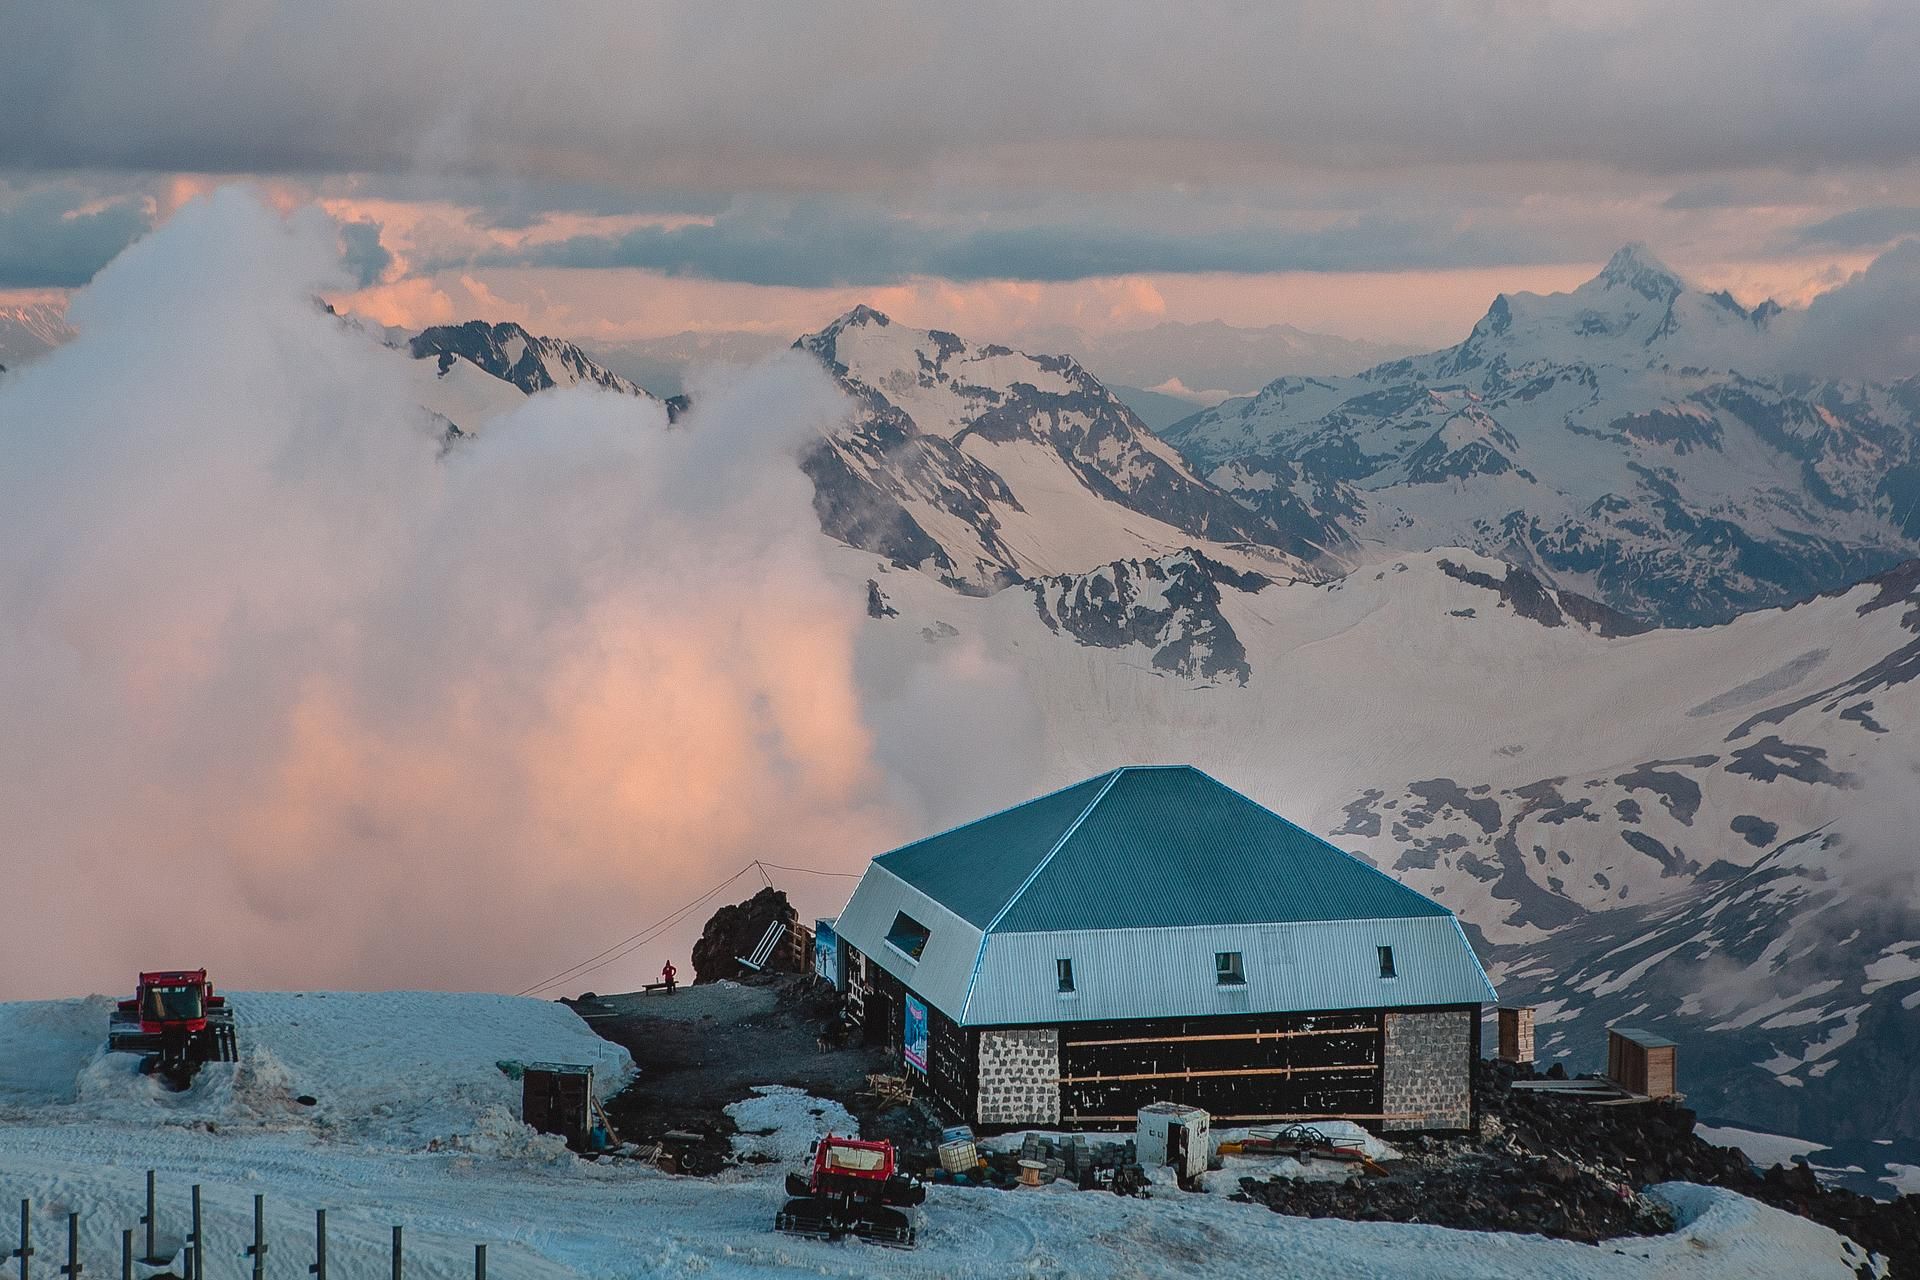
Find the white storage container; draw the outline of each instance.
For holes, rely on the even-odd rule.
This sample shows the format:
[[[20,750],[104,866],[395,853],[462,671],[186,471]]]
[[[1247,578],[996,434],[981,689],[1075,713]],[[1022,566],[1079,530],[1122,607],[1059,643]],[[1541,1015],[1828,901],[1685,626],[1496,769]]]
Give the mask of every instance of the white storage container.
[[[1172,1167],[1182,1179],[1196,1178],[1207,1171],[1210,1157],[1210,1116],[1205,1110],[1171,1102],[1159,1102],[1140,1109],[1137,1115],[1136,1159],[1145,1168]]]

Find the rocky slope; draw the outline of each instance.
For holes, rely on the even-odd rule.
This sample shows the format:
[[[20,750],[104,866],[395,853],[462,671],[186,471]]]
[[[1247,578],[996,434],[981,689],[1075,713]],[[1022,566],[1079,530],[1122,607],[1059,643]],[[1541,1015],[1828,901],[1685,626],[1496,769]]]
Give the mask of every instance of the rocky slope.
[[[1350,557],[1461,544],[1508,560],[1643,619],[1675,626],[1722,621],[1743,610],[1780,604],[1884,570],[1920,551],[1920,378],[1884,387],[1774,373],[1783,331],[1797,317],[1768,303],[1749,312],[1726,294],[1702,293],[1631,245],[1569,295],[1500,295],[1465,340],[1445,350],[1382,364],[1351,378],[1287,377],[1174,425],[1165,433],[1203,473],[1257,511],[1311,512],[1318,540]]]
[[[912,329],[862,306],[795,344],[820,360],[855,403],[852,421],[806,459],[823,530],[842,541],[926,572],[954,588],[978,594],[1034,577],[1081,571],[1115,558],[1158,555],[1194,543],[1264,548],[1273,564],[1299,572],[1298,554],[1312,554],[1305,515],[1276,504],[1254,513],[1202,478],[1069,356],[1030,355],[992,344],[974,345],[950,333]]]
[[[430,327],[410,339],[409,352],[416,359],[434,359],[438,373],[445,375],[462,360],[530,395],[549,388],[588,384],[630,395],[656,399],[651,392],[600,365],[572,342],[533,335],[515,322],[491,323],[475,320],[461,324]],[[677,398],[667,401],[672,416],[685,404]]]

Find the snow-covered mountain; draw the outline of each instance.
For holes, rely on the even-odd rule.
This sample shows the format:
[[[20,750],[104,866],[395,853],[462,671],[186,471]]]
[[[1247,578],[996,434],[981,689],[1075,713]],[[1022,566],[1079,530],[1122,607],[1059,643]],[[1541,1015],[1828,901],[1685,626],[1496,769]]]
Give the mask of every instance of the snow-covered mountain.
[[[528,395],[543,390],[587,383],[629,395],[657,398],[644,388],[603,367],[572,342],[533,335],[516,323],[473,320],[462,324],[430,327],[410,339],[409,351],[417,359],[434,359],[439,374],[447,374],[458,361],[465,361],[496,378],[509,382]],[[685,402],[667,400],[670,416],[676,414]]]
[[[52,300],[0,305],[0,367],[15,367],[37,358],[72,338],[75,332],[67,322],[64,304]]]
[[[852,422],[806,458],[823,529],[843,541],[927,572],[954,588],[981,594],[1026,579],[1085,570],[1111,560],[1164,554],[1189,545],[1234,546],[1285,573],[1305,572],[1297,556],[1314,552],[1279,504],[1255,513],[1192,472],[1174,449],[1145,429],[1134,414],[1069,356],[1031,355],[998,345],[974,345],[948,332],[912,329],[862,305],[795,345],[819,358],[856,404]]]
[[[1310,510],[1318,539],[1354,563],[1402,551],[1457,544],[1500,557],[1636,616],[1673,625],[1721,621],[1745,609],[1778,605],[1879,572],[1920,552],[1920,378],[1882,387],[1771,373],[1796,316],[1767,303],[1749,312],[1728,295],[1695,291],[1638,246],[1628,246],[1593,279],[1567,295],[1501,294],[1465,340],[1445,350],[1383,364],[1350,378],[1287,377],[1176,424],[1164,433],[1198,469],[1257,512]]]

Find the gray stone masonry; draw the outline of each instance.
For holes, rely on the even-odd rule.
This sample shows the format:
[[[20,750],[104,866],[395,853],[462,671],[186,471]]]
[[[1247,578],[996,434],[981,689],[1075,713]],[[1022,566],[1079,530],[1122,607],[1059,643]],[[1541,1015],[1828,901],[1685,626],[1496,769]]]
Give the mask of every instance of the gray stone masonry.
[[[1060,1118],[1059,1039],[1056,1029],[981,1032],[979,1047],[979,1085],[976,1122],[983,1125],[1057,1124]]]
[[[1425,1012],[1386,1012],[1383,1063],[1383,1110],[1388,1116],[1412,1112],[1415,1118],[1383,1120],[1384,1130],[1467,1129],[1471,1124],[1471,1012],[1463,1010]]]

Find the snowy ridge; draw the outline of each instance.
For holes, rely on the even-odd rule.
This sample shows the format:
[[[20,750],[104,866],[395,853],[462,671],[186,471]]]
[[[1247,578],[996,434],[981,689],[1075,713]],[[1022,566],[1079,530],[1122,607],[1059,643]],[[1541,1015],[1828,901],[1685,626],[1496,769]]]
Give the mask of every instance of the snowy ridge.
[[[1257,512],[1310,510],[1323,542],[1348,560],[1444,545],[1468,546],[1511,561],[1644,620],[1683,625],[1722,621],[1742,610],[1782,604],[1889,568],[1920,552],[1920,379],[1883,387],[1772,374],[1790,315],[1766,305],[1749,312],[1727,295],[1697,292],[1638,247],[1628,246],[1593,279],[1567,295],[1500,295],[1464,341],[1446,350],[1383,364],[1351,378],[1280,377],[1255,395],[1195,414],[1165,433],[1198,468]]]
[[[546,389],[587,384],[628,395],[657,399],[649,391],[601,366],[572,342],[533,335],[516,323],[473,320],[460,324],[428,328],[409,340],[409,352],[416,359],[432,359],[442,377],[464,361],[530,395]],[[669,402],[670,413],[681,407]]]
[[[926,572],[960,590],[981,594],[1034,576],[1081,571],[1118,558],[1154,556],[1201,542],[1216,547],[1243,543],[1287,571],[1307,572],[1293,554],[1313,551],[1302,532],[1246,508],[1192,472],[1176,453],[1069,356],[1030,355],[992,344],[974,346],[947,332],[910,329],[863,305],[795,344],[823,362],[857,405],[853,420],[806,459],[823,528],[840,540]]]
[[[0,367],[17,367],[39,357],[70,340],[77,332],[67,323],[64,303],[49,300],[0,306]]]

